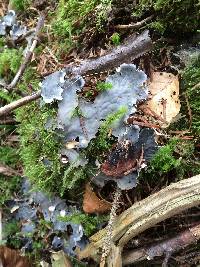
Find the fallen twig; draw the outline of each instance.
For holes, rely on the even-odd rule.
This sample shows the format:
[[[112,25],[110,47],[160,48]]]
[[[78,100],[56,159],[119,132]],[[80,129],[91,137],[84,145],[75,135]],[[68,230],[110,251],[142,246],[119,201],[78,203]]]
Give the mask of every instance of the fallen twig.
[[[153,15],[150,16],[144,19],[143,20],[133,24],[123,25],[116,25],[115,28],[118,29],[127,29],[125,30],[130,29],[135,30],[140,28],[146,24],[148,22],[155,16]]]
[[[18,123],[16,120],[12,119],[2,119],[4,120],[0,120],[0,125],[14,125]]]
[[[133,59],[137,58],[151,50],[152,46],[153,45],[150,36],[149,38],[149,33],[147,30],[137,36],[133,36],[126,41],[125,44],[119,46],[114,48],[111,52],[96,59],[89,59],[82,62],[80,66],[76,67],[66,68],[66,71],[70,73],[75,74],[84,75],[97,72],[98,73],[103,71],[112,70],[117,67],[123,63],[129,63],[133,61]]]
[[[137,249],[128,252],[123,255],[123,266],[131,264],[147,259],[149,260],[154,258],[154,257],[166,255],[167,259],[174,253],[184,248],[189,245],[197,242],[200,238],[200,224],[197,225],[193,227],[182,232],[175,236],[175,237],[168,239],[156,244],[152,244],[150,247]]]
[[[114,223],[113,228],[113,234],[112,241],[121,249],[130,240],[139,234],[147,229],[152,227],[158,223],[167,219],[187,209],[195,206],[200,204],[200,174],[191,178],[185,179],[176,183],[172,184],[158,192],[136,203],[131,207],[124,212],[118,217]],[[99,260],[100,255],[104,240],[107,231],[105,227],[104,229],[98,232],[90,238],[91,243],[86,247],[83,251],[79,252],[79,258],[81,259],[89,257],[93,257],[94,259]]]
[[[42,27],[43,27],[44,21],[44,15],[41,15],[41,16],[38,21],[35,32],[35,35],[33,39],[32,44],[28,52],[27,53],[23,63],[21,65],[19,69],[11,83],[8,85],[6,87],[7,90],[10,90],[14,88],[18,82],[20,78],[23,74],[25,70],[27,65],[31,59],[33,54],[33,52],[37,45],[38,41],[38,36]]]
[[[162,127],[159,125],[147,122],[143,122],[135,120],[134,119],[130,117],[128,120],[128,122],[129,124],[138,125],[143,127],[154,128],[160,129]]]
[[[21,174],[17,171],[8,166],[4,164],[0,163],[0,174],[2,174],[8,176],[21,176]]]
[[[192,112],[189,101],[188,96],[186,91],[183,95],[184,95],[187,107],[188,111],[189,121],[189,130],[191,130],[192,124]]]
[[[26,96],[18,100],[14,101],[9,104],[5,105],[5,106],[0,108],[0,116],[7,114],[16,109],[30,102],[39,98],[41,94],[41,92],[38,92],[34,94],[29,96]]]

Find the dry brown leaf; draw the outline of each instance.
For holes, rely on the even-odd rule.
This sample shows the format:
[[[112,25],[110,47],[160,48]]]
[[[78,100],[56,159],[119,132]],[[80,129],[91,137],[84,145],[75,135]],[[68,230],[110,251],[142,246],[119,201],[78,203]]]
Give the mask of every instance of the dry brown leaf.
[[[152,98],[147,102],[147,106],[159,116],[160,116],[168,123],[170,123],[177,114],[178,114],[180,110],[179,89],[179,83],[178,76],[172,75],[174,74],[163,72],[154,72],[152,75],[152,80],[149,84],[149,90],[152,96]]]
[[[83,208],[84,212],[92,214],[93,213],[104,213],[108,212],[111,208],[111,204],[105,200],[98,198],[94,191],[93,191],[91,186],[88,183],[86,186],[83,202]]]
[[[1,246],[0,249],[0,259],[3,265],[3,267],[31,267],[31,265],[27,257],[24,257],[19,254],[19,251],[11,249],[7,247],[3,246]]]

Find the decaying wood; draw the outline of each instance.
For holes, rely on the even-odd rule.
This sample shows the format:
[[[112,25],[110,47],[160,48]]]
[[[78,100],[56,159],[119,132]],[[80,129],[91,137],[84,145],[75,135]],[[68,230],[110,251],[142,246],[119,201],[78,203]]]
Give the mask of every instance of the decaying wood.
[[[147,30],[145,31],[139,35],[130,37],[124,44],[114,48],[111,52],[96,59],[89,59],[82,62],[80,66],[67,69],[66,70],[67,72],[71,72],[73,74],[85,75],[97,72],[97,73],[106,71],[111,70],[119,66],[123,63],[130,63],[136,58],[137,58],[151,50],[153,45],[151,39]]]
[[[38,36],[42,27],[43,27],[44,23],[44,15],[41,15],[41,16],[38,21],[36,28],[34,37],[32,43],[31,47],[30,48],[27,53],[25,58],[19,69],[11,83],[5,88],[9,90],[10,90],[14,88],[18,82],[20,78],[23,74],[25,70],[27,65],[31,60],[33,53],[33,52],[37,45],[38,41]]]
[[[118,246],[116,246],[112,243],[111,245],[110,252],[107,259],[107,267],[122,267],[122,263],[121,248]]]
[[[184,248],[189,245],[197,242],[200,238],[200,224],[197,225],[193,227],[182,232],[175,236],[175,237],[168,239],[156,244],[152,244],[150,247],[137,249],[128,252],[123,255],[123,266],[131,264],[147,259],[149,260],[155,258],[153,257],[161,256],[165,255],[167,259],[174,253]]]
[[[37,99],[41,96],[41,92],[38,92],[34,94],[29,96],[26,96],[18,100],[14,101],[9,104],[5,105],[5,106],[0,108],[0,116],[7,114],[16,109],[22,106],[27,104],[28,103]]]
[[[130,240],[142,232],[152,227],[158,223],[167,219],[187,209],[195,206],[200,204],[200,174],[191,178],[185,179],[176,183],[172,184],[160,191],[150,196],[143,200],[136,203],[120,215],[116,220],[113,225],[113,231],[112,240],[116,246],[122,247]],[[98,261],[100,256],[107,230],[105,227],[104,229],[98,232],[90,238],[90,243],[83,251],[79,252],[79,258],[81,259],[89,257],[92,257]]]

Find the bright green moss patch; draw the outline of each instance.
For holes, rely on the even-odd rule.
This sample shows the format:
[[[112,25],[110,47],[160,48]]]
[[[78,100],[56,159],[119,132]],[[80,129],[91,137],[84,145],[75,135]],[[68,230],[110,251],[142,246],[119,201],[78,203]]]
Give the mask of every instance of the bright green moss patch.
[[[5,48],[0,54],[0,79],[4,77],[5,81],[10,81],[17,71],[18,70],[21,63],[22,55],[22,51],[19,49],[11,49]]]
[[[53,30],[56,36],[60,39],[64,38],[63,37],[71,39],[72,34],[76,34],[80,33],[84,26],[84,19],[87,14],[94,9],[94,8],[98,2],[97,0],[91,0],[93,1],[85,0],[80,1],[76,0],[60,0],[57,9],[55,22],[53,24]],[[75,24],[76,22],[79,24],[77,28]]]
[[[200,173],[200,166],[197,159],[195,146],[193,141],[188,141],[172,138],[167,144],[160,148],[151,161],[148,168],[145,173],[145,174],[141,176],[141,179],[147,179],[150,181],[159,182],[159,180],[165,180],[174,181],[190,177],[196,175]]]
[[[59,52],[57,56],[63,53],[72,48],[77,42],[77,37],[92,25],[91,29],[95,26],[97,30],[101,30],[102,32],[104,22],[107,20],[107,12],[110,8],[111,4],[111,0],[80,0],[82,1],[76,0],[60,0],[56,11],[56,15],[53,20],[52,29],[57,41],[59,41]]]

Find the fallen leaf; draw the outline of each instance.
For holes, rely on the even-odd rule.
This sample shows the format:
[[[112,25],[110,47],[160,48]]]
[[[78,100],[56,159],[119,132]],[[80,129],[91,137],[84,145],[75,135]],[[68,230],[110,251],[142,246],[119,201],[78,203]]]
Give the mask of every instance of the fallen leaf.
[[[14,250],[4,246],[1,246],[0,249],[0,259],[2,263],[3,267],[31,267],[31,265],[27,257],[22,256],[20,255],[18,250]]]
[[[52,267],[72,267],[72,265],[69,259],[66,254],[62,251],[58,251],[60,252],[52,253]]]
[[[179,83],[178,76],[176,76],[170,73],[162,72],[154,72],[152,75],[152,80],[149,84],[149,90],[152,97],[151,98],[147,103],[147,106],[159,116],[163,118],[167,123],[170,123],[173,119],[179,112],[180,110],[179,89]]]
[[[88,183],[86,186],[83,202],[83,208],[84,212],[92,214],[93,213],[104,213],[108,212],[111,208],[111,204],[105,200],[103,199],[98,198],[97,196],[90,185]]]

